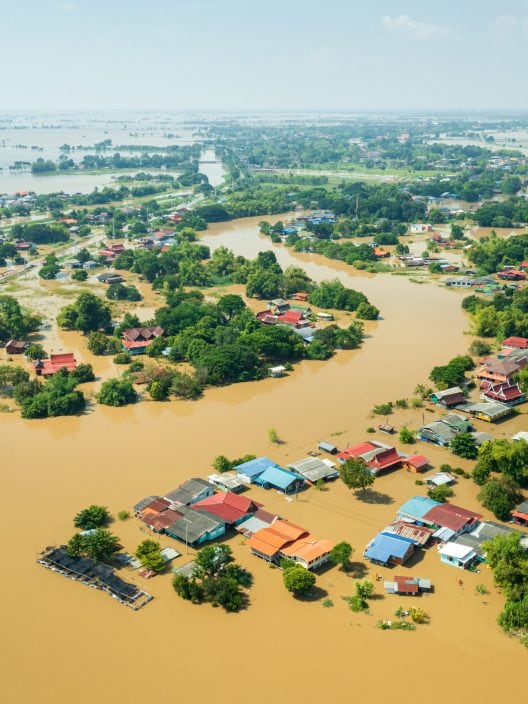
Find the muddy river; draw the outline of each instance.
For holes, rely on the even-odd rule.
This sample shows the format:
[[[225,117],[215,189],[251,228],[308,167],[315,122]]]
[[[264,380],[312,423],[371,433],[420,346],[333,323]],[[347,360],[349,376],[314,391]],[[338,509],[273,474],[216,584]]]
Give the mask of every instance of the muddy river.
[[[418,602],[431,616],[431,623],[411,633],[378,631],[377,619],[393,617],[396,608],[410,600],[384,595],[378,581],[370,614],[353,614],[341,597],[354,593],[353,578],[333,568],[318,576],[318,585],[335,606],[294,600],[283,588],[280,573],[252,556],[239,537],[228,540],[237,557],[255,576],[248,610],[235,615],[181,601],[172,591],[170,576],[158,576],[144,585],[157,598],[137,614],[101,593],[59,577],[34,563],[37,549],[69,539],[73,531],[72,516],[91,502],[107,504],[114,514],[148,494],[171,490],[187,477],[208,475],[215,455],[268,454],[283,463],[301,458],[323,438],[342,445],[364,439],[366,427],[378,424],[368,416],[373,404],[410,396],[417,382],[425,382],[431,367],[467,349],[470,339],[464,332],[469,324],[459,306],[461,294],[430,284],[414,284],[402,276],[357,274],[347,265],[274,247],[281,265],[301,264],[315,280],[339,277],[345,285],[361,289],[382,312],[382,320],[366,325],[368,336],[361,350],[338,353],[330,362],[302,362],[288,377],[209,390],[198,402],[143,403],[124,409],[92,408],[82,417],[23,422],[16,413],[0,415],[2,458],[1,519],[5,538],[2,589],[2,700],[8,704],[141,702],[149,696],[164,704],[183,700],[262,703],[273,697],[282,702],[331,701],[345,704],[358,697],[376,703],[424,699],[435,704],[476,697],[485,704],[517,697],[526,650],[500,633],[495,621],[503,600],[493,587],[489,569],[470,575],[440,564],[434,548],[397,571],[433,579],[435,591]],[[355,556],[372,578],[374,571],[360,561],[364,545],[393,518],[395,509],[413,493],[423,493],[410,474],[399,472],[378,479],[367,500],[358,499],[338,481],[322,492],[310,489],[293,502],[276,493],[253,489],[251,494],[271,509],[331,540],[348,540],[356,550]],[[258,218],[213,226],[201,239],[213,248],[223,243],[248,257],[273,245],[258,233]],[[130,552],[147,536],[134,519],[111,526]],[[462,478],[456,487],[455,502],[477,508],[474,484]],[[92,361],[83,340],[71,332],[59,339],[85,361]],[[415,426],[431,413],[402,411],[390,422]],[[437,466],[451,457],[446,451],[418,446]],[[276,448],[266,439],[271,425],[286,442]],[[484,584],[491,593],[478,597],[474,586]],[[166,537],[160,542],[186,550]]]

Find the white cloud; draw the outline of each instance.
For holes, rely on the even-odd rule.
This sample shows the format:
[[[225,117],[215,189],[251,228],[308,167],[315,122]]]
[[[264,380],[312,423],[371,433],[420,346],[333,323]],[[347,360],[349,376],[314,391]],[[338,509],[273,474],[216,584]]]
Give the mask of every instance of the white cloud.
[[[510,38],[514,32],[528,33],[528,17],[521,17],[513,15],[500,15],[493,20],[491,31],[493,36],[498,39]]]
[[[73,3],[67,2],[63,2],[65,3],[61,3],[59,7],[62,11],[70,13],[75,12],[78,8],[76,7],[78,6]]]
[[[447,36],[451,32],[446,28],[430,23],[417,21],[406,15],[402,15],[395,17],[386,15],[382,17],[382,24],[389,30],[403,33],[420,40],[425,40],[440,36]]]

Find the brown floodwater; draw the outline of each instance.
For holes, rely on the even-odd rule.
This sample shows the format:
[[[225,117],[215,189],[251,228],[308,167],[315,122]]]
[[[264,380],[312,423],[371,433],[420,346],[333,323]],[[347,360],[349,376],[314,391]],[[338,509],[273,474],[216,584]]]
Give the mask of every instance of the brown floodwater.
[[[322,438],[343,445],[364,439],[366,427],[378,424],[369,416],[373,404],[410,396],[417,382],[425,382],[431,367],[466,349],[471,339],[463,333],[469,323],[460,308],[460,294],[432,284],[414,284],[402,276],[365,274],[318,256],[294,253],[258,235],[257,218],[212,227],[201,239],[212,247],[225,244],[244,256],[272,247],[282,265],[302,265],[315,280],[339,277],[345,285],[360,288],[383,313],[380,321],[366,324],[367,338],[361,350],[341,352],[327,362],[301,362],[288,377],[208,390],[198,402],[142,403],[123,409],[90,407],[85,416],[25,422],[16,413],[0,415],[2,458],[1,521],[5,539],[2,581],[2,701],[12,704],[80,702],[140,702],[149,696],[164,704],[191,698],[200,702],[211,696],[221,702],[311,701],[321,698],[345,704],[358,695],[373,702],[406,702],[419,697],[435,704],[477,696],[485,704],[517,696],[526,650],[500,633],[495,621],[503,602],[486,567],[478,574],[467,574],[441,564],[434,548],[397,571],[433,579],[435,592],[417,601],[431,616],[431,623],[412,633],[379,631],[376,620],[392,617],[399,604],[409,607],[409,599],[383,595],[378,581],[370,615],[352,613],[341,597],[354,593],[353,578],[333,568],[318,576],[318,585],[335,606],[294,600],[283,588],[280,572],[251,556],[241,537],[228,539],[237,557],[255,576],[248,610],[235,615],[181,601],[172,591],[170,576],[158,576],[144,585],[157,598],[139,613],[124,608],[105,595],[55,575],[34,563],[38,548],[67,540],[73,532],[72,515],[91,502],[107,504],[114,514],[148,494],[168,491],[190,476],[206,476],[216,455],[266,454],[284,463],[303,457]],[[331,540],[348,540],[356,550],[355,556],[370,576],[394,574],[394,570],[371,569],[360,560],[365,544],[394,517],[395,509],[413,493],[423,493],[410,474],[399,472],[378,479],[367,501],[357,498],[338,481],[322,492],[310,489],[291,502],[275,492],[253,489],[250,493],[267,507]],[[134,519],[111,526],[130,552],[147,536]],[[85,361],[93,361],[80,335],[62,332],[58,341]],[[477,509],[473,482],[460,479],[454,501]],[[397,412],[390,422],[415,426],[434,415],[422,410]],[[447,451],[418,445],[436,467],[451,458]],[[266,437],[268,428],[274,426],[285,443],[273,447]],[[522,415],[507,428],[504,424],[493,432],[511,434],[522,426]],[[97,372],[106,375],[113,363],[99,359]],[[477,597],[474,586],[484,583],[490,594]],[[165,537],[161,543],[179,546]]]

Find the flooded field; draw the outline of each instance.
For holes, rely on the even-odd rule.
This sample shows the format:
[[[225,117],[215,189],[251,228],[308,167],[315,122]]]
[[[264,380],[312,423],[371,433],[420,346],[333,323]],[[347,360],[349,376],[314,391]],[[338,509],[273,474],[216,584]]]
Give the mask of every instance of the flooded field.
[[[212,389],[198,402],[142,403],[122,409],[90,407],[85,416],[23,422],[16,413],[0,415],[0,439],[2,451],[0,514],[5,537],[2,603],[3,701],[12,704],[36,702],[138,702],[153,694],[161,704],[170,704],[183,698],[201,701],[214,693],[218,702],[267,702],[273,694],[279,701],[302,702],[320,699],[346,704],[358,695],[376,704],[425,697],[433,704],[443,704],[455,691],[457,700],[476,696],[485,704],[518,696],[519,674],[526,660],[526,650],[500,633],[495,621],[502,604],[487,568],[470,575],[441,564],[434,548],[397,571],[358,565],[355,575],[407,573],[432,579],[436,591],[418,602],[431,616],[431,623],[412,633],[379,631],[375,626],[379,618],[391,618],[399,605],[409,606],[409,599],[383,595],[378,581],[370,615],[352,613],[340,597],[353,594],[353,578],[332,568],[318,577],[318,585],[335,607],[294,600],[283,588],[281,574],[251,555],[239,536],[228,540],[237,557],[255,576],[248,610],[236,615],[181,601],[172,591],[170,575],[157,577],[143,585],[157,598],[138,614],[124,608],[105,595],[62,578],[34,564],[37,549],[67,540],[73,532],[72,516],[89,503],[106,503],[114,515],[148,494],[171,490],[187,477],[208,475],[215,455],[267,454],[283,464],[301,458],[322,438],[343,445],[364,439],[366,427],[378,424],[369,414],[373,404],[410,396],[417,382],[425,382],[432,367],[467,349],[471,338],[463,333],[469,324],[459,305],[462,294],[431,284],[415,285],[403,276],[365,274],[318,256],[294,253],[258,234],[258,217],[211,227],[200,240],[213,248],[225,244],[239,254],[254,257],[258,251],[273,248],[281,265],[300,264],[316,280],[339,277],[344,284],[362,290],[381,311],[381,320],[365,325],[368,336],[361,350],[341,352],[328,362],[303,362],[286,378]],[[378,479],[365,499],[357,498],[338,481],[323,492],[310,489],[291,502],[274,492],[253,489],[250,494],[270,509],[326,538],[350,541],[359,561],[365,544],[392,519],[398,506],[415,493],[424,493],[412,476],[401,471]],[[147,535],[134,519],[111,526],[129,552]],[[82,361],[94,361],[80,335],[53,332],[62,346],[75,349]],[[460,478],[454,502],[477,509],[475,484]],[[421,410],[395,413],[393,424],[415,427],[429,414]],[[453,459],[447,451],[418,445],[436,467]],[[493,429],[508,436],[527,423],[521,415],[513,422]],[[267,440],[267,429],[274,426],[285,443],[275,447]],[[111,361],[98,358],[97,374],[107,375]],[[186,562],[185,548],[167,538],[161,540],[184,553],[175,564]],[[475,585],[484,584],[490,592],[486,597],[475,594]],[[434,685],[432,669],[445,676]]]

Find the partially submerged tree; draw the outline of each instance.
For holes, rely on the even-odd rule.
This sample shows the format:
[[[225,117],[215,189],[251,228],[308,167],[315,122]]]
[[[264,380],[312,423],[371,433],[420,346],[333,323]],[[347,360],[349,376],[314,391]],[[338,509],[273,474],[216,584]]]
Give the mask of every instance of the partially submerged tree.
[[[286,589],[296,596],[300,596],[308,594],[313,587],[316,581],[315,575],[301,565],[298,564],[287,568],[283,573],[283,581]]]
[[[342,570],[347,570],[350,565],[350,559],[354,551],[352,547],[348,542],[342,541],[334,546],[329,555],[329,560],[335,565],[340,565]]]
[[[350,489],[356,490],[361,489],[364,493],[366,488],[372,485],[375,481],[375,477],[368,467],[364,459],[360,457],[354,457],[346,460],[339,468],[340,477],[345,485]]]
[[[74,521],[75,527],[81,528],[84,530],[88,530],[100,527],[107,524],[110,518],[110,514],[107,507],[100,505],[91,505],[87,508],[82,510],[75,516]]]

